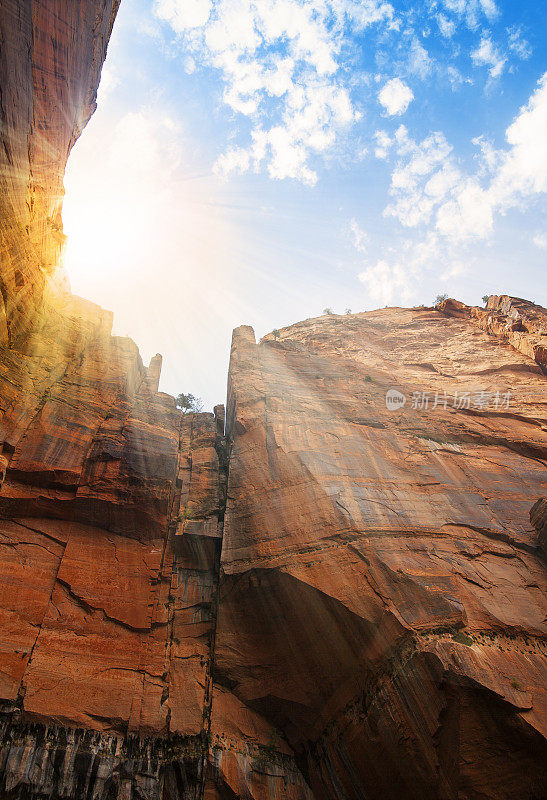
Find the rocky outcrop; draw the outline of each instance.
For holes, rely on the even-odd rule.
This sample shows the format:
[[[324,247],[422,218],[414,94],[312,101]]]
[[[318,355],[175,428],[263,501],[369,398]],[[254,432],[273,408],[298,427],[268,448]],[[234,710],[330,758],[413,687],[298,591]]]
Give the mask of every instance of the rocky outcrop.
[[[182,416],[171,397],[157,392],[162,358],[156,355],[145,368],[133,341],[111,335],[112,314],[70,294],[58,263],[64,240],[61,217],[63,171],[70,149],[94,109],[96,88],[119,0],[8,2],[0,7],[0,126],[2,165],[0,172],[1,271],[0,357],[0,793],[1,797],[128,798],[197,798],[203,794],[207,750],[218,567],[226,469],[219,421],[224,413]],[[183,524],[204,520],[190,531]]]
[[[541,797],[545,743],[544,567],[539,557],[541,514],[529,509],[541,492],[546,445],[542,412],[544,378],[538,365],[495,337],[434,310],[390,310],[305,321],[256,343],[250,327],[235,330],[229,376],[228,413],[181,415],[170,397],[157,393],[160,358],[145,369],[131,341],[110,336],[110,316],[90,303],[63,297],[35,333],[30,353],[2,349],[4,470],[0,504],[0,601],[1,788],[11,796],[202,798],[289,796],[295,800],[354,797],[485,798]],[[386,400],[393,388],[408,399],[394,408]]]
[[[439,304],[439,310],[448,315],[468,320],[482,329],[508,343],[525,355],[535,360],[547,375],[547,313],[544,308],[526,300],[505,295],[499,296],[493,295],[488,298],[485,308],[471,307],[452,299],[446,299]]]
[[[539,499],[532,507],[530,511],[530,520],[533,526],[536,530],[538,534],[540,546],[545,557],[547,557],[547,498],[544,497]]]
[[[290,745],[315,797],[495,798],[542,797],[545,775],[545,572],[528,512],[544,481],[547,450],[544,413],[545,378],[536,362],[468,322],[425,309],[389,309],[347,317],[331,316],[299,323],[256,344],[251,328],[234,331],[229,381],[227,429],[233,438],[214,667],[224,691],[262,720],[261,736],[274,729]],[[406,397],[404,406],[388,407],[393,389]],[[243,741],[257,735],[243,730]]]
[[[1,789],[11,797],[50,796],[73,798],[94,797],[198,798],[202,794],[210,723],[211,681],[220,540],[207,529],[176,533],[203,500],[203,452],[224,452],[213,414],[180,415],[171,397],[150,392],[149,374],[128,341],[119,349],[106,333],[89,347],[103,354],[114,348],[116,369],[88,382],[86,349],[71,373],[71,386],[79,386],[74,407],[71,398],[49,415],[43,411],[56,396],[50,389],[18,441],[7,431],[15,448],[8,465],[1,497],[0,546],[0,686],[2,729]],[[207,491],[216,498],[216,515],[224,513],[225,463],[218,458],[207,466]],[[13,474],[11,464],[27,440],[38,448],[22,482],[19,460]],[[73,421],[74,408],[93,408],[98,418],[86,417],[88,427]],[[66,445],[60,430],[73,434],[75,445]],[[88,437],[88,446],[78,448],[78,435]],[[78,502],[80,488],[85,486],[85,502]],[[214,514],[210,499],[206,514]]]

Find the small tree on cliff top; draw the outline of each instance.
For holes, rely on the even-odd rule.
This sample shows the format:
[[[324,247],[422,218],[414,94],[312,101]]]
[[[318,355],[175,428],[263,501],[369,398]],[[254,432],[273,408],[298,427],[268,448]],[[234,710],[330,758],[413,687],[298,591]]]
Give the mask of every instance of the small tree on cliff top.
[[[203,407],[203,403],[201,399],[190,393],[186,394],[181,392],[175,399],[175,406],[184,413],[195,412],[200,412]]]

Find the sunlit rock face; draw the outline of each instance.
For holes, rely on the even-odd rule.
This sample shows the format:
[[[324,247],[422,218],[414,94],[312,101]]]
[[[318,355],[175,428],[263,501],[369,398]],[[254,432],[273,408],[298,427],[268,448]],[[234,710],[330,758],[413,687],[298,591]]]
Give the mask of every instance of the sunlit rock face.
[[[314,800],[384,799],[496,800],[544,797],[545,729],[545,369],[546,311],[521,299],[493,296],[483,310],[449,300],[436,309],[397,309],[304,321],[258,343],[249,327],[234,331],[226,419],[221,405],[211,414],[181,414],[158,388],[161,356],[145,367],[132,340],[111,336],[112,314],[69,293],[55,269],[63,239],[60,214],[63,170],[71,146],[91,113],[117,1],[7,0],[0,4],[0,165],[0,443],[0,798],[88,800]]]
[[[509,343],[517,350],[535,360],[541,368],[544,374],[547,374],[547,313],[544,308],[525,300],[504,295],[500,296],[493,295],[489,297],[485,308],[470,307],[453,299],[447,299],[440,304],[439,309],[447,315],[462,319],[468,320],[482,329]]]
[[[146,369],[132,341],[109,335],[109,315],[74,298],[44,324],[31,355],[0,347],[0,380],[2,403],[3,477],[0,500],[0,797],[199,797],[203,783],[211,700],[212,655],[221,524],[226,482],[222,428],[213,414],[180,414],[170,396],[157,392],[157,359]]]
[[[452,303],[460,312],[457,319],[433,309],[388,309],[345,317],[330,316],[299,323],[256,344],[250,327],[234,331],[229,380],[228,431],[233,439],[222,557],[222,571],[214,669],[224,697],[258,715],[286,737],[316,798],[491,798],[542,797],[544,786],[546,707],[545,576],[538,533],[530,523],[530,509],[544,491],[547,438],[545,426],[545,378],[538,363],[510,346],[505,336],[489,335],[474,326],[480,312]],[[386,394],[394,388],[407,397],[405,406],[386,407]],[[546,310],[525,303],[527,311],[542,316]],[[258,735],[250,723],[243,738]]]
[[[0,6],[0,84],[2,89],[0,107],[0,255],[2,262],[0,281],[0,342],[22,345],[42,305],[45,286],[54,278],[64,240],[61,216],[64,170],[69,152],[95,108],[96,93],[107,44],[120,0],[3,0]]]
[[[61,222],[62,180],[68,152],[95,108],[96,88],[119,0],[20,0],[0,3],[0,267],[0,796],[14,798],[197,798],[202,791],[209,719],[213,625],[220,544],[218,533],[225,493],[225,461],[212,456],[222,449],[223,427],[212,414],[180,415],[172,397],[157,392],[161,357],[145,367],[132,340],[111,336],[112,314],[71,295],[57,265],[64,240]],[[175,547],[177,532],[187,518],[191,506],[193,527]],[[216,537],[201,535],[214,528]]]

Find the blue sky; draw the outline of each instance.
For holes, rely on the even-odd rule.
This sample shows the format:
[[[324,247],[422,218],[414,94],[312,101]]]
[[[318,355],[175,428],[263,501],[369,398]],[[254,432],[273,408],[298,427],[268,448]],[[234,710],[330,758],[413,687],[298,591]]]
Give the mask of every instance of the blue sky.
[[[544,3],[536,1],[438,0],[407,2],[363,0],[122,0],[99,89],[98,109],[72,153],[67,170],[64,220],[69,242],[65,259],[74,291],[115,312],[115,332],[135,338],[145,360],[158,351],[164,355],[161,389],[174,394],[186,390],[204,398],[206,408],[224,400],[231,331],[238,324],[252,324],[257,335],[321,313],[323,309],[363,311],[387,305],[430,305],[439,292],[479,305],[483,294],[509,292],[547,305],[545,198],[547,187],[547,93]]]

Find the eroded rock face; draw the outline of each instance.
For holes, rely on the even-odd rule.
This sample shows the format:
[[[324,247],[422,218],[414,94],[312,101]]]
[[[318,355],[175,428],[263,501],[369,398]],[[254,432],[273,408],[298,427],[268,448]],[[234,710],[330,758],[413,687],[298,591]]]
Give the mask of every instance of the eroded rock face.
[[[94,109],[99,75],[119,0],[74,1],[7,0],[0,6],[0,227],[0,712],[0,796],[14,798],[198,798],[203,791],[211,699],[211,665],[221,527],[226,482],[220,425],[213,414],[181,415],[170,396],[157,392],[162,358],[156,355],[146,369],[132,340],[111,336],[112,314],[71,295],[57,263],[64,240],[60,215],[64,166],[72,145]],[[189,519],[204,521],[184,536],[184,544],[175,546],[176,532]]]
[[[110,335],[110,315],[75,297],[51,301],[27,352],[0,347],[1,438],[3,443],[3,480],[0,498],[0,691],[3,730],[0,787],[12,796],[106,797],[197,798],[202,790],[207,749],[218,562],[226,483],[223,441],[214,414],[181,415],[172,397],[157,392],[160,359],[155,356],[149,368],[144,367],[133,341]]]
[[[0,280],[0,342],[21,345],[34,325],[36,312],[40,310],[46,285],[54,276],[64,241],[61,216],[64,171],[69,152],[95,108],[96,92],[110,34],[120,0],[3,0],[0,9],[0,84],[2,88],[0,104],[0,148],[2,163],[0,174],[0,253],[2,261]]]
[[[545,557],[547,557],[547,498],[543,497],[538,500],[532,507],[530,511],[530,520],[533,526],[536,530],[538,534],[540,547]]]
[[[11,498],[1,509],[4,519],[0,521],[0,686],[2,734],[1,787],[12,796],[106,797],[197,798],[202,791],[210,721],[212,664],[220,539],[199,528],[179,536],[176,531],[203,502],[202,451],[223,451],[213,414],[181,415],[167,396],[142,394],[142,386],[131,401],[126,397],[120,407],[128,409],[126,426],[115,429],[122,438],[133,430],[137,406],[143,423],[137,445],[134,441],[126,458],[112,456],[108,488],[81,504],[65,489],[39,488],[29,500],[27,483],[16,508],[29,516],[10,516]],[[170,465],[166,509],[156,518],[147,517],[147,503],[155,507],[157,458],[154,449],[157,438],[175,441],[174,452],[163,454],[164,470]],[[216,517],[215,531],[224,507],[225,467],[218,461],[208,470],[208,486],[217,506],[207,505],[208,520]],[[97,454],[112,451],[106,406],[81,470],[84,481]],[[9,462],[3,492],[12,488]],[[140,498],[127,516],[120,509]],[[73,424],[68,410],[67,425]]]
[[[528,513],[544,482],[547,447],[544,419],[545,378],[537,363],[466,320],[447,318],[434,309],[389,309],[347,317],[328,317],[302,322],[256,344],[251,328],[234,331],[229,381],[228,432],[234,437],[222,555],[222,573],[214,671],[225,692],[287,738],[316,797],[495,798],[542,797],[544,782],[546,706],[545,571]],[[386,393],[395,388],[408,398],[403,408],[387,408]]]
[[[306,321],[257,344],[249,327],[234,332],[226,425],[222,406],[212,414],[180,415],[170,397],[157,393],[159,358],[145,369],[132,342],[110,336],[110,317],[93,305],[64,297],[42,323],[27,354],[5,347],[1,353],[4,451],[0,533],[0,692],[3,699],[1,785],[12,796],[200,798],[289,796],[295,800],[360,797],[453,798],[541,797],[545,748],[544,563],[540,560],[541,488],[544,479],[545,433],[541,424],[544,381],[539,365],[493,335],[433,310],[392,310]],[[408,398],[402,409],[386,406],[386,392],[395,388]]]
[[[545,309],[517,298],[492,296],[483,310],[450,300],[434,309],[396,309],[300,322],[257,345],[250,327],[234,331],[226,413],[182,415],[158,388],[161,355],[145,367],[132,340],[111,336],[112,314],[69,294],[56,264],[64,240],[60,218],[63,170],[70,148],[93,110],[100,69],[119,0],[7,0],[0,5],[0,154],[0,735],[0,797],[15,799],[117,800],[340,800],[390,798],[457,800],[542,799],[545,782],[545,498]]]
[[[471,307],[452,299],[447,299],[440,304],[439,310],[448,315],[468,320],[482,329],[509,343],[517,350],[535,360],[547,375],[547,313],[544,308],[526,300],[505,295],[499,296],[493,295],[488,298],[485,308]]]

